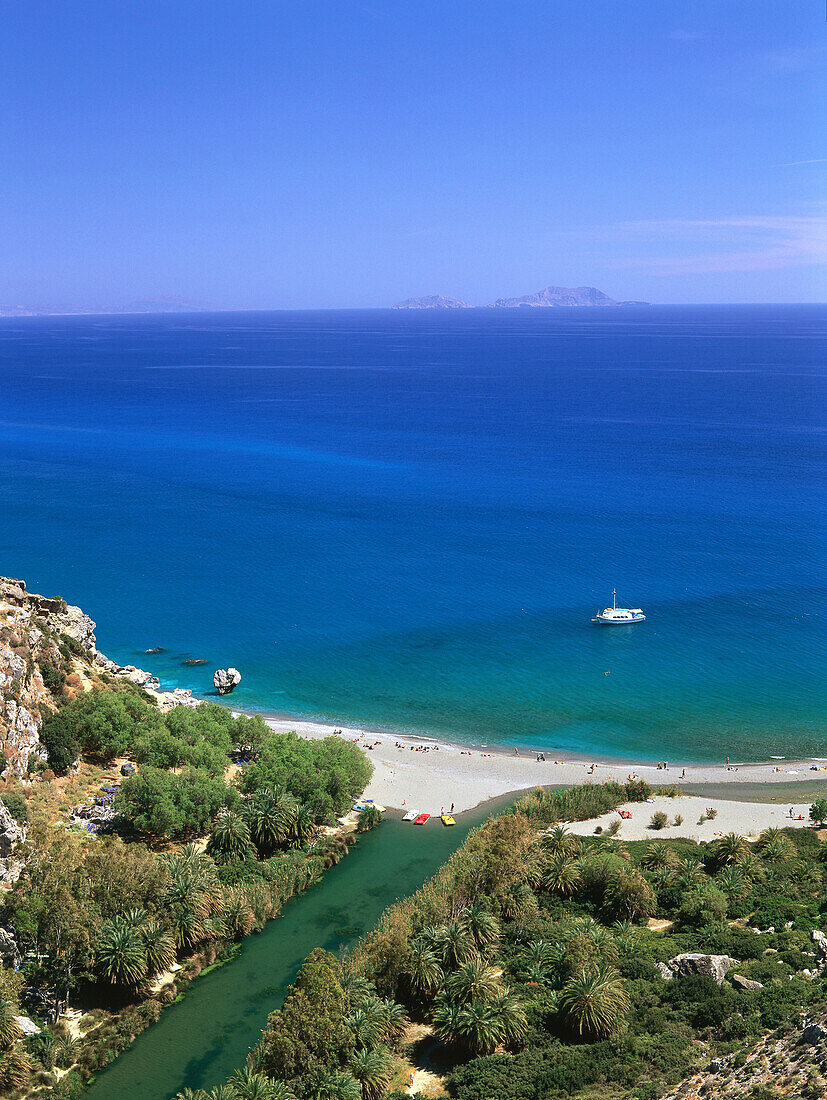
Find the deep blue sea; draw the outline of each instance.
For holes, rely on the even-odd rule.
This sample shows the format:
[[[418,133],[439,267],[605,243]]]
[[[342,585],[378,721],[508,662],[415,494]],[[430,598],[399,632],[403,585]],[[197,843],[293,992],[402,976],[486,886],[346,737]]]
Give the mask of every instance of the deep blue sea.
[[[63,595],[97,620],[99,647],[114,658],[153,670],[165,684],[209,692],[213,668],[233,663],[244,676],[232,702],[240,707],[449,736],[455,739],[677,762],[827,753],[824,464],[826,308],[766,306],[428,312],[370,311],[0,319],[0,573],[24,577],[33,591]],[[615,585],[620,604],[644,607],[648,621],[633,627],[599,628],[589,618],[610,600]],[[187,657],[207,659],[202,669],[183,666]]]

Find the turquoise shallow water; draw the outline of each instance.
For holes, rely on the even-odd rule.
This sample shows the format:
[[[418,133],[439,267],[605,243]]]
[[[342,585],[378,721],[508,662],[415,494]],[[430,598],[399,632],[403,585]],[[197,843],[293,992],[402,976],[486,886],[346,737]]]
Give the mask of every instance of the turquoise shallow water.
[[[97,619],[99,645],[116,659],[144,664],[170,685],[210,691],[212,668],[233,663],[244,673],[237,706],[466,739],[650,759],[716,760],[827,752],[824,717],[824,337],[827,312],[823,307],[656,307],[606,310],[300,313],[0,320],[0,572],[25,576],[33,590],[62,593]],[[609,600],[615,584],[621,601],[645,607],[648,622],[631,628],[592,628],[589,617]],[[188,655],[209,660],[201,670],[182,665]],[[155,658],[142,652],[157,644],[168,650]]]

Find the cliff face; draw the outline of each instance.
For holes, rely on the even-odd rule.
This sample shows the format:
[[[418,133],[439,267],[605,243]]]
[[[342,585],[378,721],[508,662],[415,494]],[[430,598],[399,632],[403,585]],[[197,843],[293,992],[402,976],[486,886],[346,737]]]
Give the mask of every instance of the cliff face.
[[[0,777],[24,778],[30,765],[45,760],[45,751],[38,738],[44,714],[57,709],[57,700],[75,697],[99,682],[94,622],[77,607],[67,605],[64,600],[27,593],[24,581],[0,577]]]

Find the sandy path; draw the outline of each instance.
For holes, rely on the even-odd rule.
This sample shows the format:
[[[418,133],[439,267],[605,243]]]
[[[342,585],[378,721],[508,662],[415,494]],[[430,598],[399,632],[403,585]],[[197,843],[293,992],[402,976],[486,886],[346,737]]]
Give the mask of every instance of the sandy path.
[[[434,815],[454,804],[455,812],[470,809],[483,802],[508,793],[542,785],[566,785],[611,780],[625,781],[632,773],[654,784],[691,783],[737,784],[742,783],[772,783],[822,779],[827,783],[827,758],[800,761],[777,761],[755,764],[687,765],[685,771],[680,761],[670,762],[667,770],[658,770],[656,766],[595,760],[592,771],[592,763],[545,753],[546,760],[538,762],[536,753],[516,755],[501,751],[484,752],[442,740],[410,737],[279,717],[265,719],[271,728],[282,731],[293,730],[303,736],[313,738],[327,737],[339,728],[339,736],[358,744],[374,764],[374,775],[364,795],[383,805],[405,811],[413,809]],[[686,819],[691,813],[681,810]]]

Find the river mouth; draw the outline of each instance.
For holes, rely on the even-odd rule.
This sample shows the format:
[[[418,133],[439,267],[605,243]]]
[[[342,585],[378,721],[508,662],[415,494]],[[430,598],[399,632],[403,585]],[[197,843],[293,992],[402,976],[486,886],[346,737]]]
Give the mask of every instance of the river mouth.
[[[247,937],[234,960],[194,981],[181,1001],[166,1008],[158,1022],[138,1037],[109,1068],[99,1074],[85,1095],[91,1100],[124,1100],[125,1096],[149,1100],[168,1100],[184,1087],[210,1089],[242,1066],[249,1050],[257,1041],[271,1011],[279,1007],[304,958],[316,946],[337,952],[370,930],[385,907],[417,890],[464,840],[469,831],[514,800],[508,795],[458,816],[456,828],[445,828],[437,818],[420,828],[391,816],[377,829],[361,836],[351,854],[327,872],[319,884],[286,904],[278,918],[268,923],[260,934]]]

